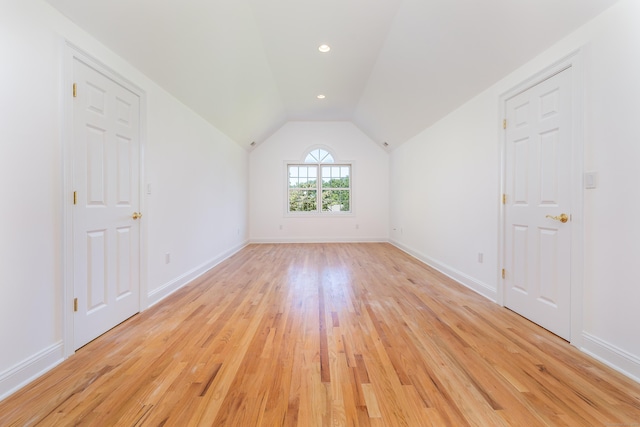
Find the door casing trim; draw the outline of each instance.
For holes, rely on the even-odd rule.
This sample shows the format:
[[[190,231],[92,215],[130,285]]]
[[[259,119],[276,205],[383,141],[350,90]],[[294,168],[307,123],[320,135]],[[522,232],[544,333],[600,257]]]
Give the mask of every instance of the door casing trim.
[[[570,289],[571,295],[571,324],[570,341],[572,345],[580,348],[583,328],[584,232],[583,209],[584,135],[584,69],[582,65],[583,57],[582,49],[578,49],[516,85],[499,96],[499,121],[500,185],[498,198],[499,202],[498,246],[498,259],[500,263],[496,276],[497,290],[497,303],[504,306],[506,289],[501,275],[501,271],[505,264],[506,247],[505,236],[505,207],[502,203],[502,196],[505,192],[506,186],[506,133],[503,129],[502,118],[506,117],[506,101],[568,68],[572,68],[572,111],[571,115],[572,127],[571,156],[571,184],[571,220],[572,224],[571,243]]]
[[[138,96],[140,100],[139,121],[140,129],[139,178],[140,209],[146,220],[140,223],[140,285],[139,312],[143,311],[148,306],[147,295],[147,225],[149,217],[147,210],[144,190],[145,184],[144,156],[146,143],[146,92],[130,81],[69,41],[64,39],[63,56],[63,64],[61,97],[62,119],[61,133],[63,150],[63,194],[62,261],[63,283],[62,317],[63,325],[63,348],[64,358],[68,358],[75,353],[74,342],[74,317],[73,312],[74,288],[74,278],[73,217],[73,107],[72,86],[74,82],[73,66],[75,59],[83,62],[129,90]]]

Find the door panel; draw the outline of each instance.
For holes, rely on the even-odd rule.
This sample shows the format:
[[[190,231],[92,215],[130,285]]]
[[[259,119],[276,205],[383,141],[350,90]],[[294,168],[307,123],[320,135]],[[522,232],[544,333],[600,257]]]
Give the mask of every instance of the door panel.
[[[87,232],[87,294],[86,302],[87,300],[86,310],[88,314],[93,313],[105,306],[107,299],[107,289],[105,281],[106,259],[106,241],[105,230],[100,230],[96,231],[91,231]]]
[[[126,297],[136,290],[133,286],[134,283],[131,279],[131,272],[133,269],[130,261],[135,258],[131,252],[135,241],[133,234],[135,232],[132,227],[120,227],[116,230],[117,244],[117,252],[116,272],[117,276],[116,297],[119,299]]]
[[[571,67],[506,101],[507,124],[505,154],[505,191],[507,198],[504,211],[505,217],[505,305],[565,339],[570,339],[571,316],[570,295],[571,222],[562,223],[549,217],[565,213],[570,216],[571,197],[570,185],[572,129],[571,120]]]
[[[513,261],[513,278],[512,282],[513,286],[513,290],[525,293],[528,292],[529,284],[527,270],[527,266],[529,243],[529,229],[527,226],[519,225],[514,225],[512,239],[513,243],[512,247]]]
[[[140,152],[139,97],[127,89],[80,60],[74,59],[74,76],[77,86],[77,96],[74,100],[73,116],[74,127],[73,180],[78,199],[73,212],[74,256],[74,291],[79,305],[74,317],[74,344],[77,349],[139,311],[140,237],[139,221],[132,218],[133,211],[139,211],[139,158]]]
[[[117,136],[117,169],[118,173],[117,180],[117,195],[116,202],[118,206],[125,207],[131,207],[132,205],[131,193],[132,189],[131,165],[132,155],[131,150],[133,144],[131,140],[122,136]]]

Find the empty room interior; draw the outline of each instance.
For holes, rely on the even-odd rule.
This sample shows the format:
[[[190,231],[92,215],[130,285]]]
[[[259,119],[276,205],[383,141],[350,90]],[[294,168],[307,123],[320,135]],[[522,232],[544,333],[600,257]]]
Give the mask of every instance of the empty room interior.
[[[640,166],[640,2],[633,0],[473,0],[300,1],[0,0],[0,279],[0,425],[228,425],[585,426],[640,425],[640,280],[634,266],[640,259]]]

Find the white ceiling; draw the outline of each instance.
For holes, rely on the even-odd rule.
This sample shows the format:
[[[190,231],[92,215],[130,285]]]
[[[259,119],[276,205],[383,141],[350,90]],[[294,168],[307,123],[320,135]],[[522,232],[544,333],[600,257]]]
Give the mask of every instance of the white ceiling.
[[[617,1],[611,0],[215,0],[45,0],[244,147],[249,147],[252,141],[260,143],[286,122],[292,120],[328,120],[351,121],[378,143],[387,142],[392,149],[426,128],[455,108]],[[332,46],[331,53],[322,54],[316,49],[323,42]],[[327,95],[323,101],[315,97],[320,93]]]

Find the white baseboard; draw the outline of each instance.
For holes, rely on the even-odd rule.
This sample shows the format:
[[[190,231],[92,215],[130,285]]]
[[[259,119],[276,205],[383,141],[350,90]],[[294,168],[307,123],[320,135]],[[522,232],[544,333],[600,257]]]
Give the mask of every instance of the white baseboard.
[[[2,400],[45,373],[52,369],[65,360],[63,343],[61,341],[45,349],[23,361],[17,365],[4,372],[0,373],[0,400]],[[247,245],[249,241],[245,241],[239,245],[227,251],[215,258],[193,269],[150,293],[148,297],[149,307],[171,294],[231,256],[239,251]]]
[[[466,274],[438,261],[394,240],[389,240],[390,243],[406,253],[440,272],[450,278],[470,289],[494,302],[497,302],[497,290],[486,284]]]
[[[0,401],[7,397],[25,385],[39,377],[59,364],[64,360],[63,343],[61,341],[33,355],[7,371],[0,373]]]
[[[0,373],[0,401],[61,363],[64,359],[63,342],[59,342],[46,348],[4,372]],[[582,351],[637,382],[640,382],[640,358],[583,331],[581,352]],[[465,286],[491,300],[496,302],[496,291],[487,285],[469,276],[399,243],[385,238],[357,240],[348,239],[344,240],[328,239],[327,242],[389,242],[403,251]],[[245,247],[249,242],[245,242],[229,250],[217,257],[197,267],[155,290],[149,294],[149,306],[153,305],[206,272]],[[325,242],[311,239],[255,239],[250,243],[325,243]]]
[[[588,333],[582,332],[582,345],[581,350],[610,367],[616,370],[635,381],[640,383],[640,358],[617,347]]]
[[[233,255],[238,252],[250,243],[246,241],[234,247],[213,259],[202,264],[154,290],[148,294],[148,307],[151,307],[189,283]]]
[[[583,332],[580,338],[581,343],[577,346],[581,351],[587,354],[635,381],[640,383],[640,358],[590,334]],[[469,276],[416,251],[396,241],[391,240],[390,243],[424,263],[480,294],[495,302],[497,294],[496,291],[485,284]],[[577,345],[573,340],[572,344]]]
[[[384,237],[366,237],[362,238],[346,237],[330,237],[326,238],[308,237],[287,237],[283,238],[263,238],[251,239],[250,243],[258,244],[281,243],[373,243],[388,242],[388,238]]]

